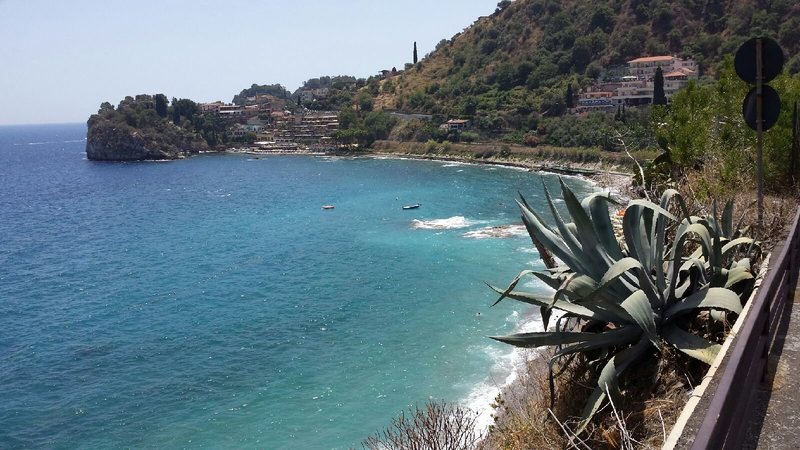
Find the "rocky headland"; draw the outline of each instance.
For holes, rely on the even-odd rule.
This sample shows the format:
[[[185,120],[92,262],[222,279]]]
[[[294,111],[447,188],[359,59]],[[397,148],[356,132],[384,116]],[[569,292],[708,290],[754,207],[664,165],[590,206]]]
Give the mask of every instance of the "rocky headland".
[[[181,127],[157,111],[153,96],[141,95],[134,98],[128,97],[116,108],[107,103],[103,104],[97,114],[92,115],[88,121],[86,155],[89,160],[104,161],[134,161],[179,159],[210,150],[206,140],[192,130]]]

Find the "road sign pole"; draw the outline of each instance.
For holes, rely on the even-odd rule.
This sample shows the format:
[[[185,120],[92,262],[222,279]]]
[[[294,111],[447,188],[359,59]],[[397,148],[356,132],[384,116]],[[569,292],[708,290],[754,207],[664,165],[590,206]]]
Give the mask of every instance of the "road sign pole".
[[[756,112],[757,134],[757,196],[758,224],[760,228],[763,224],[763,216],[764,212],[763,197],[763,105],[762,101],[763,93],[762,46],[762,41],[760,38],[756,40]]]

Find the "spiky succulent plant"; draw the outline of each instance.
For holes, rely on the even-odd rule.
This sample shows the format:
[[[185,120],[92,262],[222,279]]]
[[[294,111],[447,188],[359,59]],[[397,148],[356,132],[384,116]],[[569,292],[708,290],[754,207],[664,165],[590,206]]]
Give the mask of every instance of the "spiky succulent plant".
[[[562,262],[559,266],[540,271],[527,270],[520,273],[506,289],[491,287],[501,295],[496,303],[508,298],[540,307],[546,330],[492,338],[519,347],[556,346],[550,365],[551,388],[554,364],[565,357],[572,357],[582,352],[597,351],[604,355],[597,385],[588,399],[577,431],[581,432],[608,396],[616,402],[620,394],[618,378],[625,370],[667,345],[707,364],[713,361],[721,346],[681,327],[690,317],[708,309],[713,320],[724,320],[728,313],[740,314],[743,299],[754,282],[749,256],[758,252],[757,244],[751,238],[740,236],[732,223],[732,203],[727,203],[722,218],[690,216],[681,195],[672,189],[664,193],[659,204],[641,200],[629,201],[622,219],[623,243],[617,240],[609,213],[609,204],[618,205],[608,194],[596,193],[580,201],[561,180],[561,192],[571,221],[567,222],[556,208],[546,187],[547,203],[554,219],[554,227],[549,226],[521,196],[518,202],[524,222],[530,234]],[[524,292],[515,288],[525,276],[534,276],[554,290],[550,293]],[[548,330],[553,309],[563,313],[552,330]],[[683,217],[676,217],[669,209],[674,206]]]

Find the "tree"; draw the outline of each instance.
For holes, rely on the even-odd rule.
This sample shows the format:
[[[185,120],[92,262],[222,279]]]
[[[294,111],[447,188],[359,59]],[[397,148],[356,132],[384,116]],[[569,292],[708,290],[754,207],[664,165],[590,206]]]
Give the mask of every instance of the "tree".
[[[654,82],[653,105],[667,105],[667,100],[664,90],[664,80],[662,70],[660,66],[656,70],[654,78]]]
[[[167,107],[168,109],[167,101],[167,97],[163,94],[155,94],[155,108],[158,115],[164,119],[167,115]]]
[[[372,111],[374,103],[374,97],[368,92],[363,91],[357,96],[357,101],[358,109],[365,112]]]
[[[574,102],[574,97],[572,85],[570,82],[567,87],[565,98],[566,108],[570,109],[575,107]]]
[[[418,60],[417,44],[414,41],[413,50],[413,64],[417,64]]]
[[[340,129],[345,130],[357,126],[358,117],[354,110],[350,107],[346,106],[339,112],[338,117],[338,121]]]

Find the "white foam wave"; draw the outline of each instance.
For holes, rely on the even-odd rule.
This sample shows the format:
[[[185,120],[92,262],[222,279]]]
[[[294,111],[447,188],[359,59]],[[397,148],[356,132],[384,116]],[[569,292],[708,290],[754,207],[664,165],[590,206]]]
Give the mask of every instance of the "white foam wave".
[[[463,234],[463,237],[476,239],[499,238],[509,238],[526,235],[527,231],[523,225],[503,225],[501,226],[491,226],[469,231]]]
[[[467,396],[463,403],[472,410],[478,413],[476,424],[476,431],[483,434],[493,422],[494,408],[491,406],[497,396],[517,379],[520,372],[524,367],[532,351],[513,347],[506,348],[488,345],[482,349],[493,361],[490,374],[486,380],[474,386]],[[526,317],[520,324],[520,316],[516,311],[506,318],[506,322],[519,323],[515,332],[522,332],[543,331],[543,326],[540,316],[534,313]]]
[[[444,164],[440,167],[457,167],[465,165],[464,163],[446,163],[448,164]]]
[[[456,229],[469,227],[473,223],[462,216],[455,216],[450,218],[429,220],[425,221],[416,219],[412,220],[411,227],[415,229]]]

